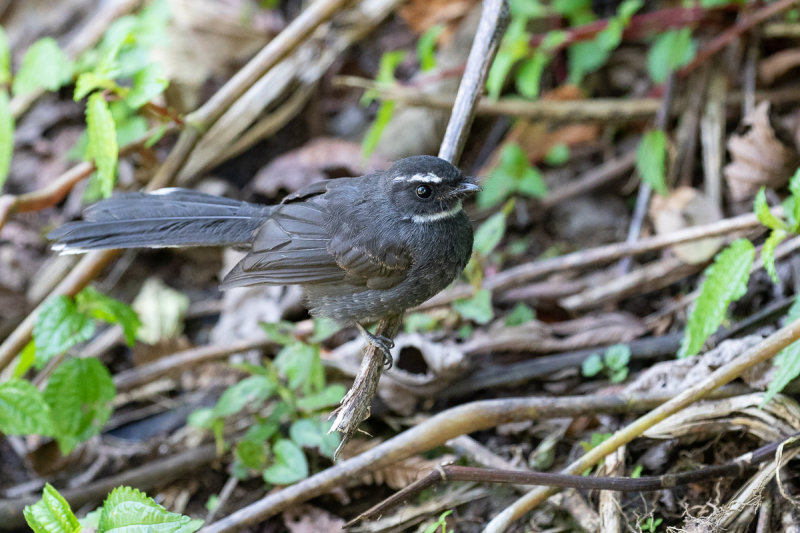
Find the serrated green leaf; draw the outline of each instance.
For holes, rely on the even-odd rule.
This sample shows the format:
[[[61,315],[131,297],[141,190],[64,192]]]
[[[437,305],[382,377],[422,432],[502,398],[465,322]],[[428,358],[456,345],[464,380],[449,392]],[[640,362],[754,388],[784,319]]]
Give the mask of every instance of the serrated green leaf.
[[[309,412],[333,406],[338,405],[346,392],[345,386],[338,384],[334,384],[324,388],[323,390],[315,394],[307,395],[297,399],[297,407],[302,410]]]
[[[759,190],[754,200],[754,212],[761,223],[773,231],[778,229],[785,230],[789,229],[786,223],[772,214],[766,199],[766,188],[762,186]]]
[[[12,85],[12,91],[15,96],[28,93],[41,88],[51,91],[57,90],[71,79],[73,70],[73,64],[60,49],[56,41],[50,37],[45,37],[32,44],[26,52]]]
[[[86,314],[98,320],[114,324],[118,324],[122,327],[125,340],[130,347],[134,344],[141,323],[137,314],[131,306],[125,303],[103,294],[91,287],[86,287],[76,297],[76,303],[78,311]]]
[[[6,34],[2,27],[0,25],[0,85],[6,84],[11,80],[10,59],[10,50]]]
[[[669,73],[686,65],[693,59],[696,53],[697,46],[691,35],[691,29],[687,28],[669,30],[658,35],[648,52],[647,62],[649,75],[656,83],[664,83]]]
[[[90,93],[98,89],[111,89],[117,86],[116,85],[113,80],[99,76],[94,72],[84,72],[78,76],[75,85],[75,89],[73,97],[76,102],[81,100],[87,96]]]
[[[321,454],[331,458],[333,458],[334,453],[340,442],[339,434],[337,432],[329,433],[333,421],[305,419],[301,419],[294,422],[290,428],[290,436],[293,442],[302,447],[318,449]]]
[[[601,372],[604,368],[604,364],[601,356],[597,353],[593,353],[586,358],[582,363],[582,375],[585,377],[593,377]]]
[[[184,328],[184,319],[190,304],[188,296],[166,285],[160,278],[153,277],[146,280],[139,293],[132,302],[131,307],[141,319],[141,325],[136,331],[137,339],[149,344],[155,344],[162,340],[179,338]]]
[[[50,408],[56,432],[55,436],[58,441],[62,454],[68,455],[78,443],[100,433],[111,415],[113,409],[112,404],[116,391],[112,378],[107,368],[98,359],[84,358],[73,358],[65,361],[57,367],[50,377],[44,392],[44,398]]]
[[[285,346],[299,342],[292,334],[294,326],[291,322],[283,321],[274,323],[268,323],[264,322],[260,323],[261,328],[263,329],[268,339],[282,346]]]
[[[0,432],[9,435],[25,435],[36,434],[46,436],[54,435],[54,430],[50,410],[41,393],[35,386],[24,380],[13,378],[0,384]]]
[[[716,331],[723,322],[728,305],[745,294],[750,271],[755,253],[754,247],[748,239],[738,239],[717,255],[712,265],[707,268],[697,301],[690,312],[685,333],[678,356],[685,357],[697,355],[708,337]]]
[[[665,168],[667,141],[666,134],[660,130],[650,130],[644,134],[637,149],[636,158],[636,167],[643,182],[648,184],[658,193],[663,195],[667,194],[667,189],[665,179]]]
[[[25,507],[23,513],[28,526],[36,533],[77,533],[81,530],[81,526],[77,518],[72,511],[68,502],[57,490],[46,482],[41,498],[37,503]]]
[[[36,351],[36,365],[39,369],[54,356],[64,352],[73,346],[92,337],[95,330],[94,321],[87,315],[78,311],[74,302],[66,296],[61,295],[44,302],[35,322],[33,334]]]
[[[163,74],[163,67],[158,63],[152,63],[135,74],[133,80],[133,87],[125,98],[125,102],[135,110],[154,99],[157,96],[164,92],[169,83],[167,78]]]
[[[439,37],[445,29],[445,25],[441,24],[437,24],[425,31],[418,41],[416,49],[418,58],[420,63],[420,69],[424,72],[432,69],[436,67],[435,54],[435,49],[436,43]]]
[[[107,103],[101,93],[93,93],[89,98],[87,105],[86,112],[88,139],[87,155],[96,164],[97,172],[94,178],[98,185],[104,197],[110,196],[114,186],[118,154],[118,149],[115,124]]]
[[[4,88],[0,88],[0,190],[2,189],[9,173],[14,146],[14,134],[15,122],[10,109],[10,104],[8,94]]]
[[[474,250],[486,257],[495,249],[502,239],[505,233],[507,217],[504,211],[499,211],[490,217],[479,226],[475,233],[474,242]]]
[[[776,394],[780,392],[792,381],[800,375],[800,340],[783,349],[775,358],[774,364],[776,368],[776,372],[768,386],[767,390],[761,403],[761,407],[767,404]]]
[[[191,533],[198,530],[202,525],[202,521],[193,520],[189,517],[168,511],[143,493],[131,487],[118,487],[112,491],[104,503],[98,527],[98,532],[109,533],[138,533],[142,532],[161,533]]]
[[[259,443],[249,440],[241,440],[236,444],[235,453],[235,457],[245,466],[250,469],[259,470],[263,468],[266,464],[268,457],[266,452],[264,443]]]
[[[251,376],[230,387],[223,393],[213,411],[213,415],[218,418],[232,415],[240,411],[247,406],[256,408],[264,401],[271,396],[275,389],[275,386],[270,379],[264,376]]]
[[[780,283],[775,266],[775,250],[778,244],[784,240],[788,235],[788,233],[781,229],[774,229],[766,240],[762,248],[761,255],[764,267],[767,272],[775,284]]]
[[[320,317],[319,318],[315,317],[313,320],[313,333],[309,340],[312,343],[319,343],[324,341],[342,329],[342,325],[331,319]]]
[[[308,476],[308,464],[302,449],[289,439],[280,439],[274,444],[273,449],[275,456],[275,461],[273,465],[265,469],[263,473],[264,480],[275,485],[288,485],[300,480]]]
[[[494,317],[491,298],[491,291],[487,289],[481,289],[475,293],[473,297],[466,299],[459,299],[453,302],[453,307],[464,320],[471,320],[479,324],[486,324]]]

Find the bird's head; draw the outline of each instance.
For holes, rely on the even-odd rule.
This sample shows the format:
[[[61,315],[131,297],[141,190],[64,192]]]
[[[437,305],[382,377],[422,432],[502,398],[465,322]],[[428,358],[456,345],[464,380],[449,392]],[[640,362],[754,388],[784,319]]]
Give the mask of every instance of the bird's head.
[[[461,210],[463,198],[481,189],[472,179],[463,175],[456,167],[444,160],[433,156],[414,156],[397,161],[386,173],[387,185],[391,200],[396,208],[403,214],[403,218],[418,223],[428,223],[446,219],[457,215]]]

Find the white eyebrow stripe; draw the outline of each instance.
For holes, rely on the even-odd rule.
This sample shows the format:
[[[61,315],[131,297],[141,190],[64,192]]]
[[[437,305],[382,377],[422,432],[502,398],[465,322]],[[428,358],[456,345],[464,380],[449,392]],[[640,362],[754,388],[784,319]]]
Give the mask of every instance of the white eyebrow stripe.
[[[449,218],[457,215],[462,209],[462,203],[460,199],[451,209],[436,213],[425,215],[414,215],[410,218],[413,222],[418,224],[432,222]]]
[[[427,173],[425,174],[415,174],[411,176],[400,176],[396,177],[393,181],[421,182],[422,183],[442,183],[442,178],[432,173]]]

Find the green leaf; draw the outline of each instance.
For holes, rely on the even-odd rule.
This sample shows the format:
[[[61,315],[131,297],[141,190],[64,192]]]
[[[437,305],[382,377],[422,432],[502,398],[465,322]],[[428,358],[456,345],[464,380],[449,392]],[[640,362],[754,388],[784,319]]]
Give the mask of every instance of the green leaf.
[[[525,169],[521,178],[517,184],[517,189],[520,193],[533,198],[543,198],[547,193],[547,187],[540,171],[534,167],[530,167]]]
[[[684,338],[678,356],[685,357],[697,355],[708,337],[717,330],[722,323],[729,304],[745,294],[750,270],[756,250],[750,241],[743,238],[735,241],[725,249],[718,253],[713,264],[707,268],[698,299],[690,312]]]
[[[490,217],[478,227],[475,233],[474,242],[474,250],[480,253],[484,256],[488,256],[496,247],[502,239],[505,233],[507,217],[505,211],[499,211]]]
[[[191,533],[198,530],[202,525],[202,521],[168,511],[163,507],[137,489],[129,487],[118,487],[112,491],[105,501],[99,522],[98,531],[106,533],[162,532],[179,533]]]
[[[636,158],[636,167],[643,182],[648,183],[658,194],[667,195],[667,189],[665,181],[665,168],[667,139],[665,133],[661,130],[649,130],[644,135],[637,149]]]
[[[338,432],[329,433],[333,421],[305,419],[301,419],[294,422],[290,428],[289,434],[293,442],[302,447],[318,449],[321,454],[333,459],[334,453],[340,441]]]
[[[505,325],[511,327],[518,326],[529,322],[535,319],[535,314],[533,310],[523,302],[518,302],[509,314],[505,317]]]
[[[622,344],[617,344],[609,347],[604,354],[604,361],[606,366],[612,370],[617,371],[626,368],[630,360],[631,352],[629,346]]]
[[[106,367],[98,359],[84,358],[71,358],[59,365],[52,374],[44,391],[44,398],[50,408],[58,442],[62,453],[67,456],[78,443],[100,433],[111,415],[113,408],[112,402],[116,392],[111,375]]]
[[[627,377],[629,372],[629,368],[623,368],[612,371],[609,376],[611,383],[619,383],[624,381]]]
[[[112,89],[116,88],[116,83],[112,80],[99,76],[94,72],[85,72],[80,74],[75,83],[75,91],[73,97],[76,102],[81,100],[87,96],[90,93],[98,89]]]
[[[263,329],[268,339],[282,346],[287,346],[299,342],[292,334],[294,326],[291,322],[281,321],[276,323],[260,323],[261,328]]]
[[[774,229],[766,240],[762,248],[761,255],[764,267],[774,283],[778,284],[780,281],[778,277],[775,265],[775,250],[778,244],[784,240],[788,236],[787,232],[781,229]]]
[[[329,407],[338,405],[346,392],[346,388],[340,384],[334,384],[326,387],[321,391],[315,394],[307,395],[297,399],[297,407],[304,411],[310,412]]]
[[[13,81],[12,92],[16,96],[34,91],[41,88],[51,91],[56,90],[71,80],[73,69],[73,64],[60,49],[54,39],[50,37],[43,37],[30,46],[23,57],[21,65]]]
[[[491,291],[487,289],[481,289],[468,299],[459,299],[453,302],[453,307],[464,320],[471,320],[479,324],[487,324],[493,317],[493,311],[491,297]]]
[[[280,439],[274,444],[273,449],[275,456],[275,463],[264,470],[263,475],[264,480],[275,485],[288,485],[300,480],[308,476],[308,466],[306,458],[301,448],[289,439]]]
[[[74,302],[66,296],[61,295],[44,302],[35,322],[33,334],[36,350],[36,365],[39,369],[54,356],[64,352],[73,346],[92,337],[95,330],[94,321],[87,315],[78,311]]]
[[[0,190],[3,187],[8,175],[13,154],[14,144],[14,136],[15,122],[10,109],[10,104],[8,94],[5,89],[0,88]]]
[[[436,43],[439,37],[445,29],[445,25],[441,24],[437,24],[429,28],[420,38],[417,44],[416,50],[422,72],[431,70],[436,67],[435,54],[435,49]]]
[[[509,73],[516,63],[530,54],[531,50],[529,44],[531,35],[527,30],[527,17],[517,17],[512,19],[502,41],[487,77],[486,86],[490,98],[495,99],[499,97]]]
[[[41,392],[32,384],[24,380],[13,378],[0,384],[0,432],[9,435],[25,435],[36,434],[46,436],[53,436],[54,430],[49,407],[45,402]]]
[[[438,325],[438,320],[432,316],[426,313],[410,313],[404,317],[404,331],[409,334],[432,331]]]
[[[283,348],[276,357],[274,362],[275,367],[288,379],[290,389],[295,389],[307,383],[312,376],[313,364],[317,351],[311,346],[298,342],[296,342]]]
[[[515,83],[516,87],[520,94],[528,98],[537,98],[540,92],[541,81],[541,77],[545,69],[549,64],[552,58],[550,54],[538,48],[531,58],[524,61],[517,72]]]
[[[342,325],[331,319],[325,318],[315,318],[313,320],[313,333],[309,340],[312,343],[319,343],[324,341],[342,329]]]
[[[10,49],[8,43],[6,34],[2,27],[0,27],[0,85],[5,85],[11,80],[10,59]]]
[[[794,200],[791,207],[792,207],[791,212],[786,214],[792,221],[792,231],[796,233],[800,224],[800,169],[798,169],[789,181],[789,190],[791,194],[791,198]]]
[[[103,294],[91,287],[85,287],[76,297],[76,303],[78,311],[86,314],[98,320],[114,324],[118,324],[122,327],[124,336],[128,345],[132,346],[135,341],[138,329],[141,324],[137,314],[130,305]]]
[[[87,156],[96,163],[97,173],[93,179],[99,184],[100,191],[104,197],[110,196],[114,186],[118,153],[115,124],[107,103],[101,93],[93,93],[89,98],[86,110],[88,141]]]
[[[261,470],[266,465],[268,457],[266,451],[264,442],[259,443],[251,440],[241,440],[236,444],[235,453],[236,457],[245,467],[256,470]]]
[[[362,156],[366,159],[371,155],[377,146],[383,131],[390,121],[393,115],[396,104],[395,100],[385,100],[380,105],[376,114],[375,120],[367,132],[362,142]]]
[[[584,360],[582,364],[582,375],[585,377],[593,377],[600,373],[604,367],[604,363],[599,353],[593,353]]]
[[[648,69],[651,79],[657,83],[665,82],[669,72],[680,68],[688,64],[695,57],[697,46],[692,38],[690,27],[674,30],[670,30],[660,34],[649,49],[647,60]]]
[[[264,376],[251,376],[231,386],[223,393],[213,411],[214,417],[222,417],[229,416],[238,412],[248,406],[252,408],[256,408],[268,398],[271,396],[275,389],[275,386],[270,379]]]
[[[762,186],[756,195],[754,202],[754,212],[761,223],[773,231],[778,229],[785,230],[789,229],[786,223],[772,214],[766,199],[766,188]]]
[[[599,45],[595,40],[589,41],[577,42],[570,46],[568,50],[569,82],[576,85],[580,84],[586,74],[593,72],[598,69],[606,63],[610,55],[610,51],[607,47]]]
[[[40,500],[36,503],[25,507],[23,513],[28,526],[36,533],[77,533],[81,531],[81,526],[77,518],[72,511],[68,502],[52,485],[46,483]]]
[[[17,364],[14,369],[13,376],[15,378],[21,378],[33,365],[35,361],[35,344],[33,340],[30,340],[25,346],[19,355]]]
[[[164,92],[169,83],[163,74],[163,67],[158,63],[152,63],[135,74],[133,80],[133,87],[125,98],[125,102],[135,110],[154,99],[157,96]]]
[[[765,405],[790,382],[800,375],[800,340],[790,345],[777,354],[774,360],[776,371],[768,387],[760,406],[761,408]],[[800,319],[800,294],[797,294],[793,303],[783,323],[788,324]]]
[[[200,408],[190,413],[187,421],[189,425],[204,429],[211,429],[212,426],[217,419],[213,408]]]
[[[558,143],[550,148],[544,158],[545,163],[551,166],[561,166],[568,162],[570,154],[570,150],[568,145],[564,143]]]

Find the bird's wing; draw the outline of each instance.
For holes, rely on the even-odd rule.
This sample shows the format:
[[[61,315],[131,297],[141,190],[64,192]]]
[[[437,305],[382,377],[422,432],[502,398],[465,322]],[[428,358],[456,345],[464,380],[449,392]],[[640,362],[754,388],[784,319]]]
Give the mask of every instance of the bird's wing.
[[[337,202],[336,191],[351,186],[348,179],[314,184],[286,198],[257,231],[251,250],[222,281],[221,288],[262,284],[318,284],[339,282],[375,289],[392,287],[404,279],[412,257],[398,246],[392,245],[376,247],[368,224],[358,225],[358,216],[340,212],[332,219],[328,207],[346,205],[346,202]],[[331,190],[334,194],[328,197]]]

